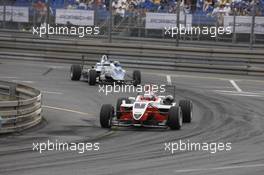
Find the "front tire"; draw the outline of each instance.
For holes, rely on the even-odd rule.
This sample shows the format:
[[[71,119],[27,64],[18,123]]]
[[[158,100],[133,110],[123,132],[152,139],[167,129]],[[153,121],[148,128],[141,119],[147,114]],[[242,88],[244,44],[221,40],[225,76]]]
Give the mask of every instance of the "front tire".
[[[88,78],[89,85],[95,85],[96,83],[97,74],[96,70],[92,69],[90,70],[89,71],[88,75],[89,73]]]
[[[182,115],[181,108],[177,106],[172,106],[169,111],[167,124],[170,129],[173,130],[180,130],[182,125]]]
[[[82,70],[81,65],[75,64],[71,66],[70,75],[70,77],[72,81],[76,81],[80,80]]]
[[[189,100],[180,100],[179,105],[181,107],[183,116],[183,122],[186,123],[191,123],[192,117],[192,112],[193,106],[191,101]]]
[[[135,70],[134,72],[133,70],[133,85],[136,86],[140,84],[141,84],[141,72],[139,70]]]
[[[112,120],[114,113],[114,109],[112,105],[110,104],[105,104],[101,107],[100,116],[100,123],[102,128],[111,128],[112,126]]]

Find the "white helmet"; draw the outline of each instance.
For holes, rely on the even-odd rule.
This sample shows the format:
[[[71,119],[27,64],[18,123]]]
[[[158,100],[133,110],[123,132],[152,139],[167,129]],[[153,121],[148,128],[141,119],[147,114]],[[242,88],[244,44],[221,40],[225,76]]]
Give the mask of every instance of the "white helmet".
[[[108,60],[108,56],[106,55],[102,55],[101,60],[101,62],[107,62]]]

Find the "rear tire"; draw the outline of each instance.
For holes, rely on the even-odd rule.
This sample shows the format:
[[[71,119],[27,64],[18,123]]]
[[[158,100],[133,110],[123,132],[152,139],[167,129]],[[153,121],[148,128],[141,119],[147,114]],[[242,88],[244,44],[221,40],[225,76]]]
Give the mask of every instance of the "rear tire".
[[[110,104],[105,104],[101,107],[100,116],[100,123],[102,128],[111,128],[112,126],[112,120],[114,113],[114,109],[112,105]]]
[[[167,124],[170,129],[173,130],[180,130],[182,125],[182,115],[181,108],[177,106],[172,106],[169,111]]]
[[[141,84],[141,72],[139,70],[135,70],[134,72],[133,70],[133,85],[136,86],[140,84]]]
[[[96,83],[97,74],[96,70],[92,69],[90,70],[89,71],[88,75],[89,73],[88,78],[89,85],[95,85]]]
[[[183,122],[186,123],[191,123],[192,117],[192,110],[193,106],[191,101],[189,100],[180,100],[179,105],[181,107],[183,116]]]
[[[71,66],[70,74],[71,80],[76,81],[80,80],[82,70],[81,65],[75,64]]]
[[[120,118],[121,114],[122,116],[121,112],[118,111],[120,111],[120,107],[122,103],[122,102],[124,99],[126,103],[129,103],[131,101],[129,99],[125,97],[122,97],[118,99],[116,105],[116,114],[117,118]]]

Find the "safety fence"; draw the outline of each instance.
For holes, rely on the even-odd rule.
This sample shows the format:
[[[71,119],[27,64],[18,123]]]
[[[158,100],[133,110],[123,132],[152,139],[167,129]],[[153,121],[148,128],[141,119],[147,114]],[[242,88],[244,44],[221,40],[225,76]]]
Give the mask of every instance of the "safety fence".
[[[41,113],[41,94],[39,90],[23,85],[11,82],[0,81],[0,133],[7,133],[21,131],[30,127],[34,126],[40,122],[42,118]]]
[[[73,2],[62,0],[57,1],[49,0],[45,2],[41,1],[14,0],[10,1],[2,0],[0,3],[0,12],[1,28],[32,31],[34,27],[44,27],[47,32],[52,30],[47,26],[58,27],[66,27],[68,28],[82,26],[91,26],[87,35],[94,35],[107,36],[110,43],[114,37],[119,36],[146,38],[161,38],[174,40],[178,46],[181,41],[187,40],[210,41],[214,41],[219,42],[223,41],[233,43],[242,42],[247,43],[251,49],[255,44],[264,43],[264,5],[262,0],[254,0],[249,4],[243,4],[243,1],[239,1],[240,4],[232,3],[214,5],[205,3],[206,1],[199,5],[199,0],[195,6],[173,2],[163,6],[161,2],[154,4],[147,0],[140,4],[130,6],[125,9],[119,9],[118,5],[114,4],[120,0],[110,0],[107,4],[99,3],[100,4],[92,3],[98,1],[82,1],[77,4]],[[76,34],[76,31],[70,31],[69,34]],[[98,27],[99,33],[94,27]],[[85,31],[82,29],[81,33]],[[89,37],[81,35],[83,37]]]

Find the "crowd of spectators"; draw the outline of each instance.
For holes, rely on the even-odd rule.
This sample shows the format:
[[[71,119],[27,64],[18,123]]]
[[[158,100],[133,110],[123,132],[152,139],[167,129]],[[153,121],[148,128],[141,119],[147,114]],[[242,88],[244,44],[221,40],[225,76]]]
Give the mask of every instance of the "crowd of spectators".
[[[178,1],[180,1],[180,8],[186,12],[184,13],[197,13],[202,14],[213,15],[217,13],[222,13],[225,15],[231,15],[235,13],[242,16],[251,15],[253,8],[253,0],[112,0],[112,4],[113,12],[122,16],[126,16],[124,15],[146,12],[156,12],[175,13],[177,8]],[[96,7],[102,9],[109,10],[110,0],[65,0],[66,8],[73,9],[94,9],[96,5]],[[264,16],[264,0],[256,0],[256,12],[257,16]]]
[[[119,15],[122,17],[129,15],[137,15],[141,13],[150,12],[156,12],[175,13],[177,9],[177,4],[179,1],[181,10],[183,10],[188,14],[198,14],[212,16],[218,13],[225,15],[232,15],[235,13],[236,15],[245,16],[252,14],[253,6],[254,1],[256,5],[255,11],[257,16],[264,16],[264,0],[113,0],[111,5],[114,13]],[[89,9],[105,11],[109,11],[110,4],[110,0],[49,0],[53,9],[59,8],[76,9],[84,9],[89,10]],[[38,9],[41,7],[41,3],[47,2],[47,0],[16,0],[16,3],[20,3],[27,2],[35,4],[35,8]]]

